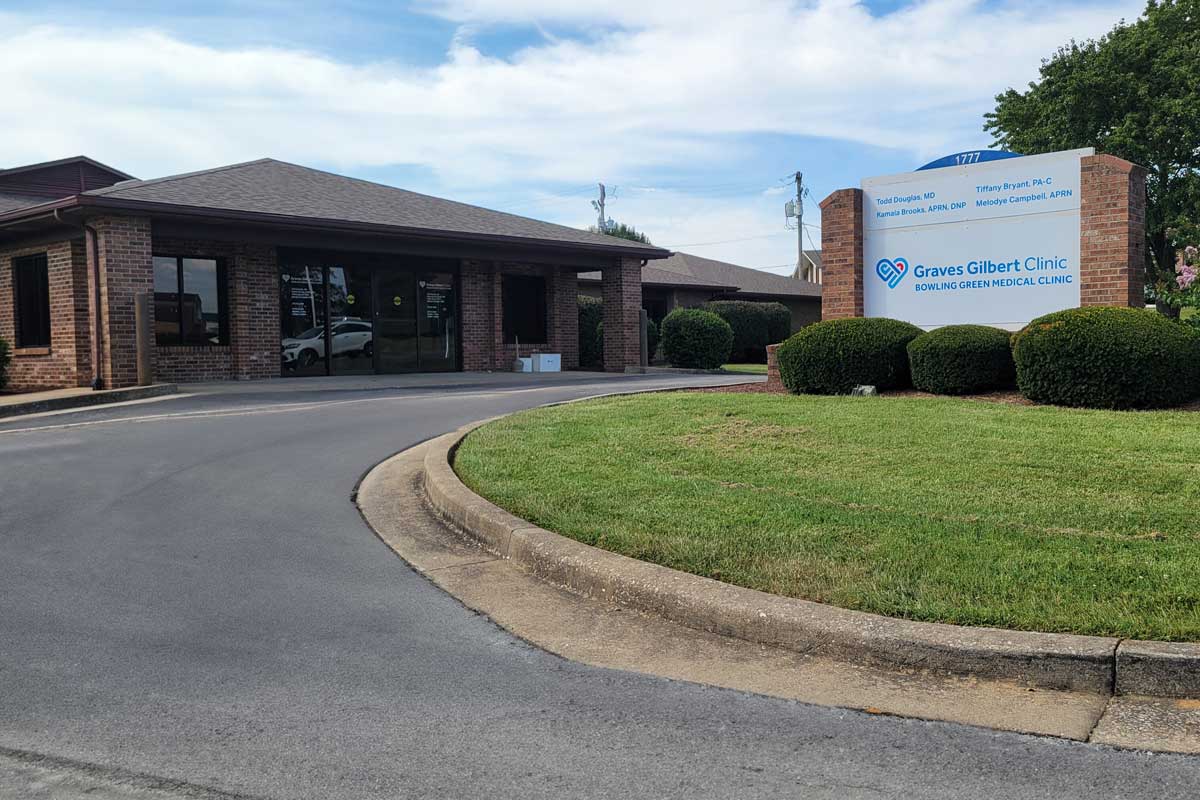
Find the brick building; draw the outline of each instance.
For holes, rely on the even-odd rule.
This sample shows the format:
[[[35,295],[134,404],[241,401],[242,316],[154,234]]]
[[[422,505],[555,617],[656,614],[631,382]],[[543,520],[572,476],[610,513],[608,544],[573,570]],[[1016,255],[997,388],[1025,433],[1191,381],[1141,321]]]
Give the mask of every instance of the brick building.
[[[138,382],[137,308],[141,296],[150,345],[142,359],[158,381],[191,381],[384,372],[510,369],[518,348],[561,353],[564,369],[578,366],[577,274],[599,272],[605,303],[605,364],[616,371],[640,362],[641,270],[648,260],[666,258],[667,250],[463,204],[269,159],[152,180],[140,180],[83,157],[0,171],[0,335],[13,349],[9,386],[18,389],[97,385],[113,389]]]

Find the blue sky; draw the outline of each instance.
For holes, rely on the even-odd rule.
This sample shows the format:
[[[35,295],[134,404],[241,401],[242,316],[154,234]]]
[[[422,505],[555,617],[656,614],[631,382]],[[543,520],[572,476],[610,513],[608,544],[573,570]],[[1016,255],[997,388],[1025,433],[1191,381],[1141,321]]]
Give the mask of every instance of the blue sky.
[[[589,203],[598,180],[610,186],[609,216],[645,230],[657,244],[781,273],[796,261],[795,233],[786,231],[782,211],[792,172],[802,169],[811,192],[805,222],[820,226],[816,203],[833,189],[856,185],[866,176],[911,170],[933,157],[989,144],[980,126],[996,92],[1034,79],[1039,61],[1067,40],[1101,35],[1119,19],[1137,17],[1141,0],[882,0],[878,2],[761,0],[666,2],[614,0],[601,4],[569,4],[556,0],[442,0],[324,3],[266,1],[189,3],[46,3],[0,1],[0,65],[11,100],[0,107],[0,163],[5,166],[84,153],[145,178],[270,156],[575,226],[595,221]]]

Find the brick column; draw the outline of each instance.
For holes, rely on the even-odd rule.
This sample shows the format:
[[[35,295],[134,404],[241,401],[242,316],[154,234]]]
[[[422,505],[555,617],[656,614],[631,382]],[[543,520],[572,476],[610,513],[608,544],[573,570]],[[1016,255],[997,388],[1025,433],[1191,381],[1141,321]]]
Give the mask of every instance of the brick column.
[[[1099,305],[1144,307],[1145,251],[1146,173],[1144,168],[1110,155],[1098,154],[1081,158],[1080,239],[1080,302],[1082,306]]]
[[[778,362],[777,351],[781,344],[773,344],[766,347],[767,355],[767,391],[780,392],[784,391]]]
[[[623,372],[627,366],[639,367],[640,363],[641,264],[639,259],[622,258],[613,265],[602,270],[603,319],[604,329],[604,365],[606,371]]]
[[[154,283],[152,261],[151,228],[149,219],[137,217],[98,217],[88,223],[97,231],[100,267],[100,308],[103,343],[101,358],[101,375],[105,388],[119,388],[137,385],[135,314],[135,297],[143,293],[153,293]],[[91,297],[93,277],[89,269],[89,295]],[[91,244],[89,236],[89,260]]]
[[[864,316],[863,280],[864,241],[863,236],[863,192],[859,189],[843,189],[834,192],[821,202],[822,250],[823,278],[821,316],[822,320]]]
[[[279,354],[280,328],[280,306],[279,275],[276,252],[274,246],[244,243],[238,243],[230,264],[228,312],[232,358],[232,374],[235,379],[242,380],[279,377],[281,373],[281,360]]]
[[[461,292],[459,329],[462,340],[462,368],[466,371],[484,371],[494,369],[496,346],[494,294],[496,281],[495,271],[491,263],[465,259],[461,264],[460,287]]]
[[[574,369],[579,367],[578,289],[577,273],[557,267],[551,274],[551,319],[550,328],[551,346],[561,354],[563,369]]]

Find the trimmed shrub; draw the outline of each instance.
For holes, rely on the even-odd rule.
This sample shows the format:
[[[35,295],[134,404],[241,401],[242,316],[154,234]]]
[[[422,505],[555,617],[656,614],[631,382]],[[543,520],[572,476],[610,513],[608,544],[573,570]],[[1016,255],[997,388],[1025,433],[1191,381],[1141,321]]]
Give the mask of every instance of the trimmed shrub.
[[[754,363],[765,362],[765,346],[770,343],[768,317],[763,304],[745,301],[713,301],[703,305],[702,308],[717,315],[727,322],[733,331],[734,337],[729,360],[741,363]]]
[[[905,388],[911,385],[907,345],[923,333],[921,329],[909,323],[886,318],[845,318],[820,322],[807,326],[783,343],[777,352],[782,382],[792,393],[845,394],[858,385],[875,385],[878,389]]]
[[[713,301],[704,305],[703,309],[718,314],[733,328],[735,338],[730,358],[734,361],[744,363],[766,363],[765,347],[770,344],[780,343],[788,338],[791,332],[791,313],[785,305],[777,302],[768,303],[745,301]]]
[[[791,312],[784,304],[775,302],[761,304],[764,308],[767,317],[768,335],[767,344],[775,344],[784,342],[791,334],[791,327],[792,323]]]
[[[603,365],[603,339],[602,335],[603,305],[601,300],[580,294],[578,298],[578,318],[580,367],[584,369],[601,369]]]
[[[1185,402],[1200,394],[1200,335],[1152,310],[1120,307],[1086,307],[1055,312],[1033,320],[1013,338],[1013,353],[1019,390],[1033,402],[1067,406],[1113,409],[1168,408]]]
[[[671,366],[685,368],[716,369],[728,361],[734,339],[734,332],[730,325],[717,314],[701,309],[676,309],[665,317],[661,326],[661,337],[664,355]]]
[[[1016,377],[1011,349],[1011,335],[1008,331],[983,325],[950,325],[922,334],[907,345],[913,388],[937,394],[956,395],[1012,386]]]
[[[7,371],[10,359],[10,348],[6,340],[0,337],[0,391],[6,387],[8,378]]]

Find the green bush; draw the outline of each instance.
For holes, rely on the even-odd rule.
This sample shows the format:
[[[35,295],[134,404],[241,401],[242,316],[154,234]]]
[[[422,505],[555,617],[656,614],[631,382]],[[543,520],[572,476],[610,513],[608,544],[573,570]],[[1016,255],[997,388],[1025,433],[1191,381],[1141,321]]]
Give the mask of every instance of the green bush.
[[[647,319],[647,359],[648,363],[653,363],[660,339],[660,334],[658,325],[651,319]]]
[[[951,325],[922,334],[908,344],[907,349],[910,364],[912,383],[915,388],[932,393],[954,395],[1012,386],[1015,377],[1009,332],[993,327],[978,325]]]
[[[765,303],[745,301],[713,301],[704,305],[703,309],[721,316],[734,330],[734,341],[730,359],[739,363],[766,363],[765,349],[767,345],[782,342],[790,335],[791,315],[787,307],[779,303]]]
[[[1018,389],[1031,401],[1056,405],[1113,409],[1168,408],[1185,402],[1200,394],[1200,334],[1152,310],[1117,307],[1086,307],[1055,312],[1033,320],[1012,339]]]
[[[715,301],[704,304],[702,308],[717,315],[727,322],[733,331],[734,337],[729,360],[741,363],[765,362],[765,346],[770,343],[769,338],[768,318],[761,304],[745,301]]]
[[[783,343],[791,334],[791,327],[792,323],[791,312],[786,305],[776,302],[760,304],[764,307],[767,316],[768,334],[768,344]]]
[[[599,369],[603,367],[603,342],[602,333],[603,305],[601,300],[580,294],[578,298],[578,319],[580,362],[580,367],[584,369]]]
[[[0,390],[4,389],[7,384],[7,370],[10,359],[10,348],[6,340],[0,337]]]
[[[661,326],[661,336],[664,355],[671,366],[685,368],[716,369],[728,361],[734,340],[734,332],[730,325],[717,314],[701,309],[676,309],[665,317]]]
[[[907,345],[922,333],[921,329],[909,323],[885,318],[845,318],[819,322],[804,328],[784,342],[777,352],[782,382],[792,393],[845,394],[858,385],[873,385],[879,389],[902,388],[911,386]]]

